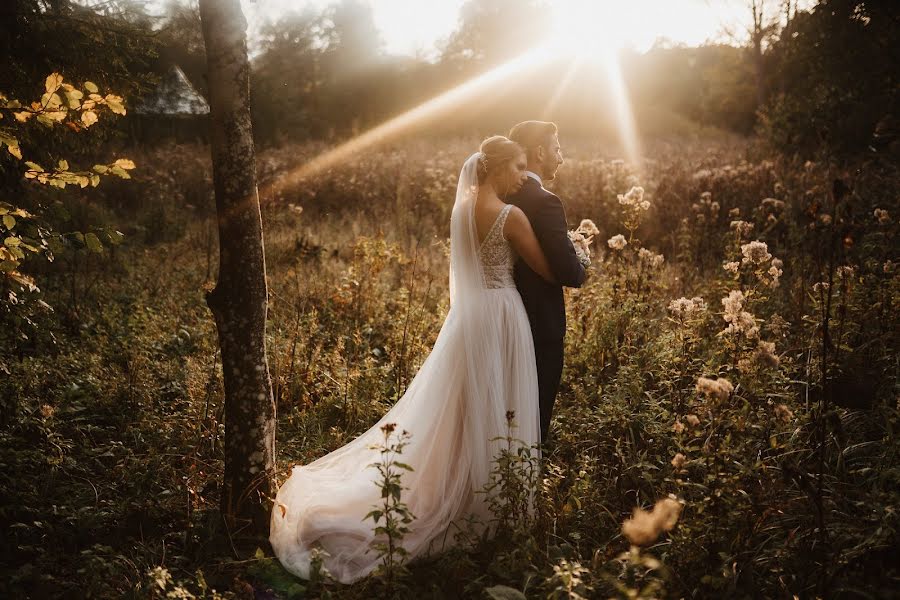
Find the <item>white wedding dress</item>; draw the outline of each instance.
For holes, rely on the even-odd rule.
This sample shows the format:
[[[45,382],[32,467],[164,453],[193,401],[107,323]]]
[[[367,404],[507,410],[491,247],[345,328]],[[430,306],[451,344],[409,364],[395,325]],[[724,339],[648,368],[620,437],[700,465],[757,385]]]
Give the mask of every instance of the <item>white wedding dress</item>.
[[[336,580],[349,584],[372,572],[380,563],[373,546],[375,524],[364,516],[382,502],[377,470],[368,465],[379,460],[379,452],[369,447],[383,442],[382,425],[396,423],[395,434],[406,429],[412,437],[398,459],[415,469],[403,474],[403,499],[415,517],[402,544],[412,558],[440,551],[453,544],[454,525],[473,515],[483,523],[491,521],[483,493],[477,493],[488,482],[493,461],[507,432],[506,411],[515,411],[513,435],[529,446],[540,441],[538,390],[533,342],[528,319],[513,279],[514,252],[502,233],[511,205],[502,209],[482,244],[478,243],[473,208],[477,193],[477,153],[467,160],[461,173],[451,221],[451,306],[434,346],[406,392],[379,422],[353,441],[307,465],[296,466],[277,494],[271,517],[270,542],[281,563],[294,574],[309,579],[312,549],[325,550],[324,565]]]

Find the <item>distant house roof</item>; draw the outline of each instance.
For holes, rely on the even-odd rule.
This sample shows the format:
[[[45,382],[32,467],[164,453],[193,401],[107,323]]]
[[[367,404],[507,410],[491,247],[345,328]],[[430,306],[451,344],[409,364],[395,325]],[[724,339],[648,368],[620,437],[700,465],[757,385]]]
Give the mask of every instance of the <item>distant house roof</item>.
[[[172,65],[171,69],[162,77],[157,88],[138,102],[134,108],[134,112],[138,114],[177,116],[188,116],[209,114],[209,106],[206,100],[196,90],[187,78],[182,70],[176,65]]]

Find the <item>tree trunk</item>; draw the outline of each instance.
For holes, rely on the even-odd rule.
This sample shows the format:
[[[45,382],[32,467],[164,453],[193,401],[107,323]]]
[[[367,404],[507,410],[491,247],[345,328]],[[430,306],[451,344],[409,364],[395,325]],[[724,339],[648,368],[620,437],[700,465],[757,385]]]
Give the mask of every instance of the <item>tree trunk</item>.
[[[763,11],[763,0],[752,0],[751,7],[753,18],[753,28],[751,34],[751,40],[753,48],[753,58],[756,83],[757,106],[757,110],[761,109],[765,102],[765,80],[763,51],[762,46],[766,31],[764,22]]]
[[[225,396],[225,469],[220,510],[232,532],[251,526],[249,533],[258,534],[267,532],[268,515],[266,496],[271,496],[274,465],[275,409],[266,353],[265,332],[268,300],[261,218],[255,170],[255,159],[250,113],[249,67],[246,38],[246,22],[238,0],[200,0],[199,5],[207,57],[213,173],[218,223],[220,261],[217,283],[206,299],[216,322],[222,358]]]

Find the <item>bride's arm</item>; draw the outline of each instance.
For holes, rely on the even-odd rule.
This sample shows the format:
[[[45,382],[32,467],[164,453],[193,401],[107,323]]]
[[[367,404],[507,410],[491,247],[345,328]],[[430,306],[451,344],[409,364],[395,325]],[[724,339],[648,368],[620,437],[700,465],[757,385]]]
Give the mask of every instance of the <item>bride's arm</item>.
[[[528,266],[545,280],[551,283],[557,283],[546,257],[543,252],[527,216],[520,208],[513,206],[504,224],[503,233],[506,238],[519,257],[523,259]]]

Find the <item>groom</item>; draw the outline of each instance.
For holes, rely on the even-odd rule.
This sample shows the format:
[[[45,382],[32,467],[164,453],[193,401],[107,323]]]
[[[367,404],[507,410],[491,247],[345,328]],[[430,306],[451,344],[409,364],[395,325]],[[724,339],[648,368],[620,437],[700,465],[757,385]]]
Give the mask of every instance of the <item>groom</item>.
[[[580,287],[587,276],[567,235],[568,227],[564,208],[560,199],[544,187],[544,183],[554,180],[558,168],[563,162],[557,127],[553,122],[526,121],[513,126],[508,137],[524,148],[527,155],[527,180],[517,192],[506,198],[507,202],[519,207],[527,216],[558,284],[549,283],[532,270],[521,259],[516,262],[514,274],[517,287],[528,315],[534,340],[539,390],[539,400],[542,443],[547,440],[553,405],[558,391],[563,364],[563,342],[566,329],[563,287]]]

